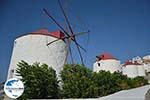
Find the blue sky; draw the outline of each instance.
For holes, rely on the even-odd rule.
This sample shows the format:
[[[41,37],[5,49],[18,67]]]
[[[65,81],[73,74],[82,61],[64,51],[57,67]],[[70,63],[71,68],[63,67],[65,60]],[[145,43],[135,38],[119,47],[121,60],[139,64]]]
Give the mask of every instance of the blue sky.
[[[87,66],[92,69],[92,65],[95,60],[95,56],[100,54],[103,52],[108,52],[123,62],[126,60],[136,56],[142,56],[150,54],[150,44],[149,46],[150,40],[150,1],[148,0],[67,0],[62,0],[63,5],[68,4],[67,9],[68,7],[67,13],[72,25],[76,22],[76,16],[79,16],[79,20],[77,20],[77,24],[74,32],[79,32],[84,31],[88,29],[91,31],[89,35],[89,42],[87,46],[87,40],[88,36],[87,34],[82,36],[78,37],[78,41],[88,50],[87,53],[83,53],[85,60]],[[4,81],[6,78],[9,65],[11,57],[13,46],[13,42],[16,37],[26,33],[38,30],[42,28],[46,28],[50,31],[54,31],[58,29],[58,27],[43,13],[42,9],[44,8],[48,9],[55,18],[65,27],[65,22],[58,6],[57,0],[1,0],[0,3],[0,62],[0,82]],[[78,52],[74,51],[75,60],[79,63],[79,58],[76,53]]]

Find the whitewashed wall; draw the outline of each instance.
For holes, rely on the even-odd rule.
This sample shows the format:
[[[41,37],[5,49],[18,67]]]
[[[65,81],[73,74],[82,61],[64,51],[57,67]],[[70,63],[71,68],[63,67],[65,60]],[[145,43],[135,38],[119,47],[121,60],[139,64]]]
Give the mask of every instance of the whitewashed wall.
[[[9,68],[8,73],[8,79],[12,77],[16,77],[15,72],[13,74],[12,70],[16,71],[15,70],[17,67],[18,62],[20,62],[22,60],[26,61],[27,63],[32,64],[36,62],[40,62],[42,64],[44,63],[50,65],[48,66],[52,66],[55,69],[57,74],[63,69],[63,67],[65,56],[65,51],[66,45],[64,41],[62,40],[56,41],[58,42],[53,43],[48,46],[46,44],[58,38],[55,38],[50,36],[42,35],[35,35],[29,34],[16,39],[14,43],[14,46],[13,51]]]
[[[101,70],[110,71],[112,73],[116,71],[121,71],[121,67],[120,62],[119,60],[112,59],[108,59],[106,60],[102,60],[98,61],[93,64],[93,71],[95,72],[99,72]],[[98,64],[99,62],[100,66]]]
[[[131,78],[134,78],[138,76],[145,76],[145,70],[143,65],[125,65],[127,66],[123,66],[123,70],[122,71],[124,75],[126,75]]]
[[[145,76],[146,74],[145,75],[145,70],[143,65],[137,65],[138,75],[139,76]]]
[[[146,72],[150,72],[150,63],[144,63],[144,68]]]
[[[129,76],[127,77],[133,78],[138,76],[138,72],[137,67],[136,65],[127,65],[123,67],[123,74]]]

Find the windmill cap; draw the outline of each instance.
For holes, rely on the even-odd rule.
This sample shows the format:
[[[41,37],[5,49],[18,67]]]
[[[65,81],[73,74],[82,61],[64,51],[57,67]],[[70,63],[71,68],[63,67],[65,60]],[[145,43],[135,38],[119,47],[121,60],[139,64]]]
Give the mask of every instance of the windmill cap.
[[[124,65],[126,66],[127,65],[143,65],[141,64],[136,61],[132,62],[133,61],[126,61]]]
[[[58,38],[63,38],[65,36],[64,33],[59,30],[58,30],[54,32],[48,32],[48,30],[46,29],[40,29],[42,30],[38,30],[34,32],[30,32],[29,34],[37,34],[46,35]]]
[[[96,56],[96,58],[99,58],[101,60],[113,59],[117,60],[117,59],[108,53],[106,52],[102,53],[100,56]]]

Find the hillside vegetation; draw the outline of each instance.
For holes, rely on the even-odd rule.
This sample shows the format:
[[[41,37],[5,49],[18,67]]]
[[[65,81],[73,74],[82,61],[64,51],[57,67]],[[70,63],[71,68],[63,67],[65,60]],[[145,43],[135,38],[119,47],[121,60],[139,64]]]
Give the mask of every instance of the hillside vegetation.
[[[121,73],[117,72],[116,72],[112,74],[109,72],[104,71],[100,71],[99,73],[92,72],[91,70],[86,67],[82,65],[72,65],[68,64],[64,66],[64,68],[60,74],[60,76],[61,80],[58,80],[57,76],[54,69],[45,64],[39,65],[41,64],[36,63],[32,65],[30,65],[27,63],[23,61],[22,61],[18,63],[17,75],[22,76],[22,82],[23,80],[25,86],[25,90],[23,94],[19,99],[20,99],[24,100],[24,98],[41,99],[41,98],[45,99],[52,98],[95,98],[105,96],[122,90],[134,88],[142,86],[148,84],[147,80],[146,80],[142,77],[138,77],[131,79]]]

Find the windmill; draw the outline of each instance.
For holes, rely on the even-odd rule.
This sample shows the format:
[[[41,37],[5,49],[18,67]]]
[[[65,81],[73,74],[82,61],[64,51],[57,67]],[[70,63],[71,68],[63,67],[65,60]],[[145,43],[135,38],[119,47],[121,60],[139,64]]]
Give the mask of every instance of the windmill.
[[[81,52],[81,48],[85,53],[86,51],[87,50],[83,48],[78,42],[76,38],[77,36],[82,35],[86,33],[87,33],[91,32],[88,30],[84,32],[80,32],[75,34],[73,29],[69,21],[68,16],[67,16],[61,3],[60,0],[58,0],[58,3],[62,13],[65,19],[67,26],[69,30],[69,32],[62,27],[64,26],[61,26],[55,18],[51,15],[47,9],[43,9],[43,10],[48,17],[62,30],[60,31],[63,31],[65,35],[64,37],[60,38],[48,43],[47,46],[61,39],[65,40],[66,38],[67,40],[67,46],[66,51],[64,64],[65,64],[67,63],[68,53],[70,53],[72,64],[74,64],[74,62],[72,54],[72,50],[70,46],[72,41],[73,42],[74,42],[75,45],[79,54],[79,55],[82,65],[84,65],[84,62],[83,57]],[[70,35],[69,33],[70,31]]]

